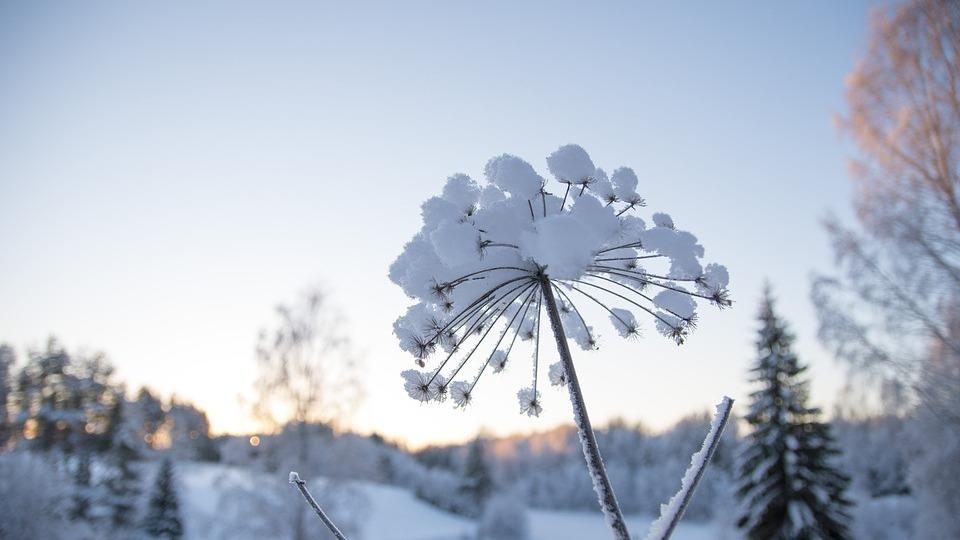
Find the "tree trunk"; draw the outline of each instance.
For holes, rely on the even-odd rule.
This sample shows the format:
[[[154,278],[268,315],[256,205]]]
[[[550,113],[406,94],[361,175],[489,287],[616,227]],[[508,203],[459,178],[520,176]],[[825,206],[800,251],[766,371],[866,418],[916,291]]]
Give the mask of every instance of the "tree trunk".
[[[617,540],[631,540],[627,527],[604,467],[603,462],[587,412],[570,352],[551,285],[547,276],[540,276],[540,284],[560,357],[564,367],[570,399],[573,407],[574,418],[589,473],[603,513]]]

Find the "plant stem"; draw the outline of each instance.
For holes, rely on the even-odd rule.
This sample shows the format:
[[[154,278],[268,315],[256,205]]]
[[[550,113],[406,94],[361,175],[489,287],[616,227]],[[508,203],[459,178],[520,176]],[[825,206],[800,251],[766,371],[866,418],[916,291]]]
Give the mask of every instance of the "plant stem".
[[[691,464],[681,481],[681,490],[662,508],[660,517],[652,525],[645,540],[668,540],[677,526],[690,502],[695,491],[702,478],[704,473],[720,442],[722,434],[730,417],[734,400],[725,396],[721,402],[716,407],[716,413],[706,437],[700,449],[691,459]]]
[[[305,499],[318,515],[322,521],[336,538],[338,540],[347,540],[346,538],[322,509],[307,489],[306,484],[295,472],[290,472],[290,483],[295,484]]]
[[[589,418],[570,352],[549,278],[545,274],[539,277],[543,296],[567,380],[567,385],[573,409],[574,417],[588,470],[603,513],[617,540],[631,540],[626,524],[605,470],[599,448]]]

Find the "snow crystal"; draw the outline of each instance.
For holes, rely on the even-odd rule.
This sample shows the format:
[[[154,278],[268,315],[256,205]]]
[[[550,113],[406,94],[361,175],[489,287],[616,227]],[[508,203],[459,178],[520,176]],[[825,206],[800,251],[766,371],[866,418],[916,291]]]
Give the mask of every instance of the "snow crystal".
[[[589,186],[590,191],[597,197],[606,204],[610,204],[619,200],[617,196],[613,185],[603,169],[599,168],[594,173],[594,179]]]
[[[431,231],[437,228],[441,224],[445,222],[455,222],[459,220],[463,214],[461,210],[453,203],[441,197],[431,197],[421,205],[421,215],[424,225],[425,231]]]
[[[693,314],[696,306],[694,300],[688,295],[674,290],[666,289],[654,296],[653,301],[656,306],[669,312],[682,319],[689,319]]]
[[[672,277],[685,279],[700,276],[702,269],[697,259],[703,256],[703,248],[697,242],[696,236],[684,231],[679,231],[658,223],[658,226],[648,229],[641,236],[644,248],[650,251],[654,251],[671,259],[671,268],[670,273]]]
[[[502,190],[497,185],[489,184],[482,189],[480,199],[481,206],[485,207],[489,207],[505,200],[506,198]]]
[[[507,361],[508,357],[506,352],[502,350],[496,350],[490,357],[488,361],[489,365],[493,368],[493,373],[499,373],[505,368]]]
[[[513,196],[525,200],[532,198],[539,192],[544,182],[543,178],[537,173],[530,164],[518,157],[507,154],[493,158],[486,164],[484,172],[488,181],[496,185]]]
[[[566,372],[561,360],[549,366],[549,379],[552,385],[557,386],[565,386],[567,383]]]
[[[586,151],[578,145],[570,144],[561,147],[546,158],[549,171],[561,182],[570,183],[577,183],[589,180],[595,172],[596,168]]]
[[[450,384],[450,395],[456,407],[466,407],[471,401],[471,384],[464,381],[457,381]]]
[[[599,200],[592,196],[584,195],[575,199],[575,202],[570,211],[570,215],[576,218],[584,229],[584,234],[590,235],[598,248],[611,238],[615,237],[620,229],[620,222],[612,207],[603,205]]]
[[[619,199],[625,201],[630,201],[639,197],[636,191],[638,184],[638,179],[633,170],[627,167],[620,167],[613,172],[610,179],[613,185],[614,192]]]
[[[423,235],[419,234],[406,244],[402,253],[390,267],[389,274],[390,280],[401,286],[405,294],[413,298],[420,298],[430,294],[429,283],[438,267],[443,267],[443,263],[436,254],[431,243]]]
[[[294,483],[298,483],[302,482],[297,472],[291,471],[289,474],[288,478],[288,482],[292,484]]]
[[[480,260],[479,240],[480,236],[479,232],[473,224],[464,222],[444,223],[430,234],[430,239],[437,255],[450,266],[456,266]]]
[[[550,215],[538,221],[534,231],[524,233],[520,240],[521,254],[547,268],[550,275],[560,279],[573,279],[579,277],[592,261],[596,244],[588,230],[584,229],[580,221],[569,214]]]
[[[665,228],[674,229],[675,227],[674,223],[670,215],[663,213],[654,213],[652,218],[656,226]]]
[[[642,232],[646,230],[646,224],[644,220],[637,216],[629,215],[620,217],[620,228],[619,239],[637,238],[640,237]]]
[[[418,401],[424,402],[436,399],[441,400],[445,397],[447,389],[446,380],[443,375],[436,374],[431,382],[431,375],[427,373],[412,369],[401,372],[401,375],[405,382],[404,387],[409,396]]]
[[[596,348],[596,344],[592,326],[585,326],[584,322],[576,311],[570,310],[571,311],[561,313],[561,317],[564,330],[568,338],[574,340],[582,350],[591,350]]]
[[[627,337],[635,335],[638,327],[636,319],[633,313],[627,310],[619,308],[611,308],[610,319],[617,331],[621,337]]]
[[[480,187],[469,176],[462,174],[457,174],[449,177],[442,191],[442,195],[443,199],[451,203],[461,212],[468,214],[476,207],[480,197]]]
[[[542,411],[542,407],[540,403],[540,393],[533,388],[528,387],[518,391],[517,396],[519,401],[521,413],[527,414],[529,416],[538,416]]]
[[[697,284],[698,292],[705,295],[711,295],[726,288],[729,282],[729,274],[725,266],[714,263],[706,265],[700,280]]]

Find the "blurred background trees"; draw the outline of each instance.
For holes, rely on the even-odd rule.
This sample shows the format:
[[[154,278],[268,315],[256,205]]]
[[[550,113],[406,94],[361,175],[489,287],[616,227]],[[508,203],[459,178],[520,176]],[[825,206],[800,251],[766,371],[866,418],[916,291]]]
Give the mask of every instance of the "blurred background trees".
[[[860,150],[852,165],[855,182],[856,230],[831,219],[827,223],[841,275],[816,279],[812,295],[819,312],[821,339],[841,358],[848,362],[854,375],[870,381],[887,414],[911,414],[910,432],[918,457],[909,470],[918,501],[917,535],[926,538],[960,538],[960,425],[960,165],[960,3],[947,0],[915,0],[875,13],[868,52],[847,79],[848,114],[839,123]]]
[[[160,454],[187,460],[218,460],[217,449],[211,437],[205,413],[173,396],[164,403],[147,388],[141,388],[133,401],[128,399],[123,385],[115,379],[113,367],[103,353],[69,353],[56,338],[50,337],[43,348],[27,350],[25,364],[17,365],[13,347],[0,344],[0,450],[0,485],[21,480],[33,483],[30,487],[17,485],[19,497],[3,500],[0,510],[0,538],[127,538],[138,534],[145,470],[152,467],[152,458]],[[30,509],[27,520],[15,514],[21,506]]]
[[[352,473],[353,454],[341,444],[333,444],[335,430],[344,419],[348,418],[362,397],[355,356],[344,328],[341,315],[318,288],[306,290],[294,303],[278,305],[275,311],[276,319],[273,326],[261,331],[256,351],[258,373],[254,413],[270,432],[276,432],[287,442],[265,448],[270,469],[277,472],[297,470],[308,480],[322,474],[330,480],[324,489],[318,492],[318,501],[347,535],[358,515],[362,515],[363,502],[356,502],[354,512],[343,504],[344,500],[361,498],[357,492],[336,482]],[[298,500],[293,535],[298,540],[316,534],[307,508]]]

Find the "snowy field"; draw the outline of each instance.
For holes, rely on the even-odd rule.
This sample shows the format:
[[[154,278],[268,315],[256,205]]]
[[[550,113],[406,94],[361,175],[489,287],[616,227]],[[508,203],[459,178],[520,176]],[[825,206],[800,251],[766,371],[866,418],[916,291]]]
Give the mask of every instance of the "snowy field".
[[[367,540],[463,540],[472,538],[476,527],[473,521],[437,509],[415,498],[409,491],[393,486],[363,482],[355,484],[368,499],[369,513],[363,521],[363,538]],[[248,536],[222,522],[225,518],[219,511],[222,499],[231,496],[228,486],[234,486],[238,483],[252,486],[253,480],[249,472],[237,468],[215,464],[180,463],[178,475],[187,540],[218,540],[222,538],[233,538],[239,540],[259,538],[258,534],[252,533]],[[532,540],[578,540],[609,537],[609,532],[598,510],[596,513],[565,511],[529,510]],[[704,540],[718,537],[709,524],[682,523],[672,537],[677,540]],[[628,516],[627,520],[635,535],[642,535],[653,519],[648,516]],[[269,507],[264,507],[263,512],[270,512]]]

